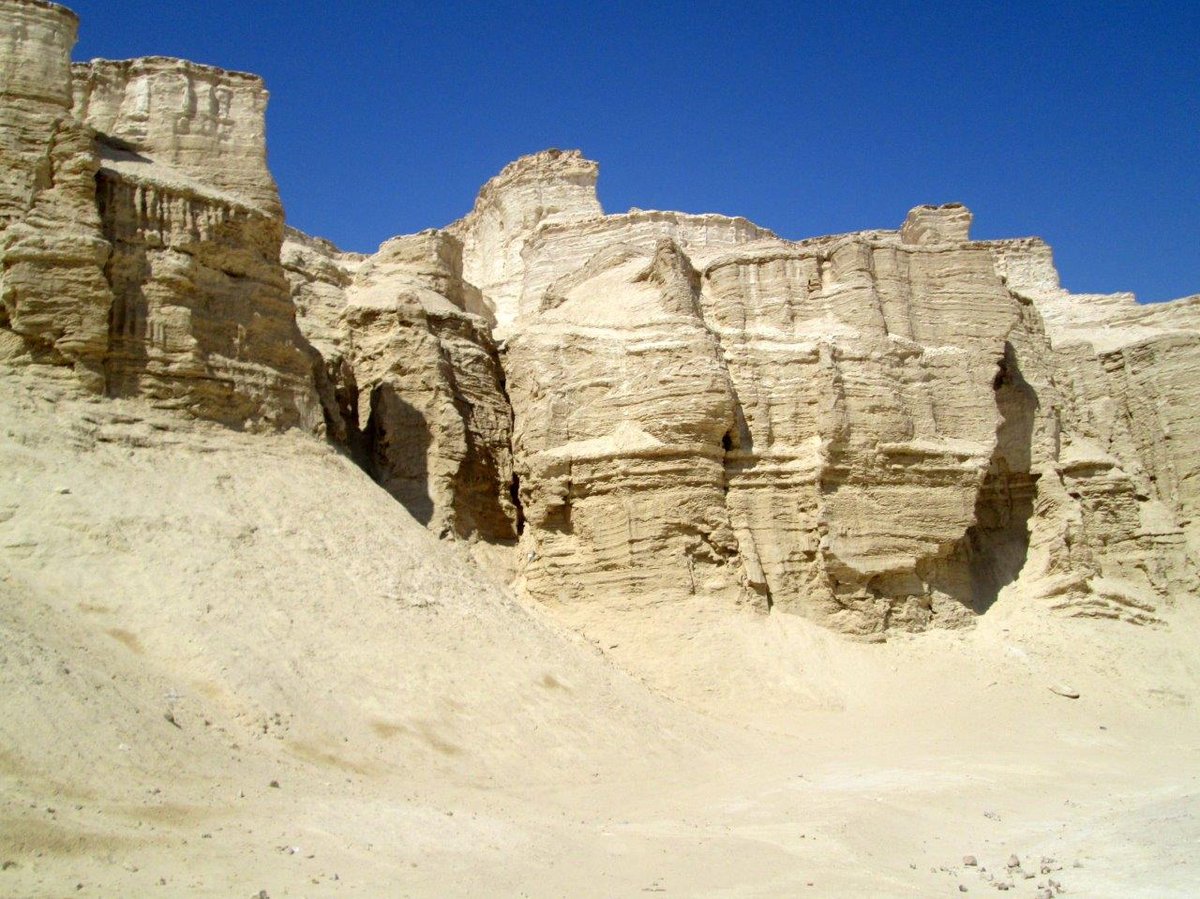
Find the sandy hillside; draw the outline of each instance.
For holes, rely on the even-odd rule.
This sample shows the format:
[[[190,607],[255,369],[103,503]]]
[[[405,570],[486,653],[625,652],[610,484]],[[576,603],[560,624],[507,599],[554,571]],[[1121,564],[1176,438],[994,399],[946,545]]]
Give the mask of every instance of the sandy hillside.
[[[444,895],[949,895],[1012,883],[1015,895],[1035,896],[1053,880],[1074,896],[1195,896],[1200,744],[1194,701],[1198,665],[1189,610],[1171,609],[1168,626],[1148,629],[1106,621],[1049,621],[1008,596],[974,630],[902,637],[881,645],[858,644],[795,618],[674,605],[581,617],[524,608],[469,561],[468,546],[437,541],[348,461],[314,438],[250,436],[182,420],[131,402],[81,401],[66,389],[8,375],[4,380],[0,548],[3,783],[0,893],[17,896],[107,895],[319,896]],[[1082,694],[1076,701],[1050,691],[1062,683]],[[1022,869],[1005,874],[1015,852]]]

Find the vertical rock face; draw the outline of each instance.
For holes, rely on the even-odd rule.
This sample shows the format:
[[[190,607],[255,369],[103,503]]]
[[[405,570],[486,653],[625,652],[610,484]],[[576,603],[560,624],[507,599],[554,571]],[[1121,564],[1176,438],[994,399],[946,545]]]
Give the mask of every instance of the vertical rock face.
[[[338,253],[333,246],[293,233],[285,245],[284,258],[303,329],[322,354],[347,443],[374,478],[422,522],[438,532],[508,542],[517,539],[518,513],[512,501],[511,418],[499,357],[485,318],[469,310],[480,308],[479,292],[462,278],[462,243],[446,231],[429,231],[388,241],[371,257]]]
[[[1021,321],[1020,305],[1002,288],[986,249],[939,244],[929,251],[902,243],[894,233],[887,237],[845,237],[796,246],[758,240],[696,272],[680,245],[665,238],[649,253],[632,243],[598,256],[550,290],[557,299],[508,342],[509,385],[516,417],[516,451],[534,557],[526,578],[534,594],[566,601],[607,588],[719,591],[820,618],[855,634],[962,621],[992,601],[1006,572],[995,556],[1010,554],[1032,510],[1031,448],[1036,420],[1028,390],[1006,337]],[[974,552],[967,533],[980,520]]]
[[[1052,368],[1063,397],[1062,444],[1059,469],[1062,486],[1073,505],[1073,513],[1059,537],[1059,575],[1063,607],[1082,613],[1139,619],[1150,617],[1160,596],[1195,590],[1192,559],[1200,546],[1200,527],[1197,522],[1200,431],[1192,411],[1200,401],[1200,296],[1147,306],[1139,305],[1130,294],[1074,295],[1061,288],[1048,246],[1035,239],[993,242],[988,245],[1012,292],[1039,308],[1053,347]]]
[[[934,622],[955,623],[993,599],[972,568],[978,564],[960,542],[975,522],[977,495],[997,447],[997,430],[1006,424],[993,388],[1006,358],[1005,336],[1019,323],[1018,306],[1002,290],[986,252],[950,245],[929,253],[893,239],[848,238],[802,250],[742,255],[715,262],[705,273],[706,307],[725,350],[741,402],[745,428],[730,459],[730,507],[756,576],[783,608],[814,613],[849,631],[868,633],[888,625],[920,628]],[[1027,412],[1018,446],[1011,461],[1028,473],[1033,421]],[[1015,359],[1009,359],[1013,381],[1020,377]]]
[[[169,58],[152,57],[122,61],[97,60],[72,67],[75,112],[102,136],[115,139],[148,158],[214,190],[237,196],[242,204],[261,211],[274,219],[282,216],[277,189],[266,163],[265,114],[268,96],[260,77]]]
[[[501,332],[506,332],[516,315],[524,267],[521,256],[527,238],[543,224],[584,220],[603,215],[595,191],[599,165],[583,158],[579,151],[549,150],[514,161],[484,186],[471,212],[447,228],[463,244],[463,274],[468,281],[480,289],[494,323]]]
[[[71,114],[69,54],[76,40],[77,20],[73,13],[54,4],[24,0],[5,0],[0,6],[0,137],[3,165],[0,175],[0,360],[31,361],[72,366],[90,389],[100,389],[111,293],[102,274],[109,250],[102,234],[94,197],[97,162],[90,134]]]
[[[638,210],[605,216],[595,194],[598,166],[575,151],[548,151],[515,161],[485,186],[472,212],[449,227],[392,239],[368,257],[286,229],[264,151],[265,90],[257,77],[161,58],[69,66],[77,23],[70,11],[40,0],[0,0],[0,363],[72,369],[85,389],[148,400],[240,428],[322,427],[420,520],[439,533],[519,545],[520,583],[543,601],[611,607],[700,596],[804,615],[861,637],[969,623],[999,601],[1034,603],[1061,613],[1153,622],[1160,604],[1195,594],[1200,516],[1200,296],[1145,308],[1128,295],[1074,296],[1061,288],[1049,248],[1039,240],[970,241],[971,212],[957,204],[914,208],[899,228],[789,242],[741,218]]]
[[[698,305],[698,276],[676,244],[664,240],[651,254],[619,253],[597,262],[579,284],[564,290],[563,302],[510,340],[505,358],[515,418],[514,447],[527,525],[524,549],[526,585],[540,599],[564,601],[606,601],[625,592],[703,591],[727,595],[732,600],[751,597],[739,581],[736,544],[724,498],[723,436],[736,426],[734,391],[716,339],[705,326]]]
[[[1195,334],[1188,303],[1173,307],[1170,340],[1085,360],[1057,343],[1057,274],[1038,241],[971,242],[969,210],[953,204],[913,209],[901,228],[787,243],[741,219],[643,212],[540,225],[525,239],[522,293],[504,359],[514,414],[514,456],[527,523],[523,542],[524,583],[533,595],[550,602],[626,603],[633,597],[709,594],[802,614],[858,636],[967,624],[1019,581],[1023,594],[1063,612],[1151,621],[1158,603],[1184,594],[1194,582],[1184,531],[1192,520],[1184,479],[1198,447],[1189,421],[1170,421],[1131,399],[1121,438],[1095,435],[1118,371],[1132,397],[1170,396],[1175,403],[1198,389],[1186,357]],[[1034,298],[1016,282],[1044,287],[1051,337]],[[1175,457],[1161,437],[1181,433]]]
[[[144,395],[158,403],[237,427],[318,427],[322,416],[313,383],[314,353],[300,335],[279,258],[283,216],[274,183],[266,169],[263,124],[266,94],[257,78],[178,61],[156,59],[69,65],[77,25],[73,13],[49,3],[3,0],[0,15],[7,46],[0,73],[0,132],[5,142],[5,172],[0,199],[0,354],[9,361],[72,365],[86,388],[115,395]]]

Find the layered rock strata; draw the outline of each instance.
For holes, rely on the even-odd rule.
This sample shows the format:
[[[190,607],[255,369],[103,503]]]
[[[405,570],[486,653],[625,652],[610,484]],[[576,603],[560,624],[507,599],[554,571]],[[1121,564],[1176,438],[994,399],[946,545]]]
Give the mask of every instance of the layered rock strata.
[[[479,292],[462,278],[462,244],[449,232],[432,230],[388,241],[372,256],[339,253],[332,245],[291,232],[283,256],[303,330],[322,355],[346,443],[366,469],[419,520],[440,533],[509,543],[517,538],[519,513],[512,499],[511,415],[498,353],[485,317],[472,310],[481,310]]]
[[[90,131],[73,116],[69,54],[76,40],[78,21],[68,9],[35,0],[6,0],[0,4],[0,38],[4,43],[0,59],[0,158],[4,159],[0,179],[0,360],[22,363],[33,362],[71,366],[90,390],[102,390],[108,314],[113,296],[103,273],[111,249],[104,237],[95,199],[95,177],[98,165]]]
[[[632,598],[706,593],[806,615],[859,636],[969,623],[1021,577],[1024,592],[1066,612],[1152,622],[1157,604],[1187,592],[1195,580],[1183,536],[1191,515],[1177,491],[1143,491],[1142,458],[1169,428],[1158,420],[1127,425],[1131,437],[1099,468],[1087,421],[1100,414],[1111,389],[1073,380],[1074,359],[1051,343],[1033,297],[1011,284],[1016,272],[1036,269],[1035,261],[969,237],[970,211],[955,205],[914,208],[901,228],[787,242],[742,220],[643,212],[535,225],[522,249],[522,289],[506,344],[506,369],[514,413],[514,455],[528,527],[523,542],[524,583],[532,594],[548,602],[629,602]],[[1195,392],[1196,379],[1185,372],[1171,386]],[[1185,303],[1169,316],[1195,330]]]
[[[788,241],[742,218],[640,210],[605,215],[595,193],[598,166],[575,151],[548,151],[514,161],[484,187],[471,213],[446,228],[391,239],[372,255],[342,253],[330,243],[287,230],[264,151],[265,88],[256,77],[164,58],[69,65],[78,22],[67,9],[39,0],[0,0],[0,150],[0,362],[73,374],[83,390],[148,400],[238,428],[322,428],[419,520],[441,534],[512,545],[522,587],[543,602],[615,609],[707,596],[714,604],[799,613],[856,636],[968,624],[999,601],[1141,623],[1156,622],[1162,605],[1194,594],[1200,534],[1200,296],[1146,308],[1127,295],[1078,296],[1061,289],[1049,248],[1039,240],[971,241],[971,212],[958,204],[914,208],[899,228]]]
[[[265,162],[264,113],[267,94],[256,77],[175,60],[96,61],[71,67],[68,56],[75,39],[75,17],[63,8],[29,0],[5,0],[0,9],[7,41],[0,113],[8,166],[0,215],[0,284],[4,354],[9,361],[72,365],[85,388],[118,396],[143,395],[159,404],[236,427],[319,427],[322,417],[312,377],[317,357],[299,333],[279,257],[283,225],[279,197]]]

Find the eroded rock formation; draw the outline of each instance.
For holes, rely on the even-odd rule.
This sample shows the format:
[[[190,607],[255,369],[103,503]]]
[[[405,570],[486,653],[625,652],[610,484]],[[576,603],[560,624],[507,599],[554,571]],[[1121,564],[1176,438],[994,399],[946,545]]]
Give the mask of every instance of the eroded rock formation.
[[[340,253],[332,246],[293,232],[284,246],[284,261],[298,309],[300,326],[322,355],[340,419],[335,427],[366,469],[418,519],[440,533],[507,542],[517,539],[518,513],[512,500],[511,415],[499,358],[477,290],[462,278],[462,244],[449,232],[432,230],[388,241],[372,257]]]
[[[551,603],[608,602],[702,593],[808,615],[846,632],[864,635],[968,623],[1020,579],[1024,594],[1067,612],[1151,621],[1158,603],[1184,594],[1194,582],[1185,539],[1192,499],[1177,486],[1195,460],[1188,448],[1167,464],[1160,440],[1173,426],[1186,432],[1178,446],[1194,447],[1190,421],[1167,423],[1138,407],[1124,412],[1123,438],[1096,437],[1094,420],[1113,422],[1105,404],[1129,389],[1110,383],[1117,363],[1108,348],[1060,347],[1057,332],[1083,302],[1059,291],[1047,251],[1035,241],[971,242],[969,211],[959,205],[914,208],[900,228],[787,242],[742,220],[652,212],[585,218],[583,201],[570,222],[534,222],[521,252],[523,285],[508,333],[505,364],[514,413],[514,456],[528,528],[521,544],[526,588]],[[1122,306],[1148,332],[1132,364],[1122,350],[1120,377],[1145,381],[1132,396],[1196,393],[1187,355],[1198,322],[1187,300],[1165,311]],[[535,157],[525,167],[553,179],[554,167]],[[1038,308],[1049,301],[1050,337]],[[1102,313],[1106,328],[1130,327]],[[1159,478],[1175,478],[1167,490],[1152,488]]]
[[[521,586],[542,602],[619,608],[705,595],[717,603],[801,614],[859,636],[967,624],[1007,596],[1063,613],[1155,622],[1159,606],[1194,592],[1200,494],[1200,296],[1146,308],[1127,295],[1075,296],[1061,289],[1048,246],[1036,239],[972,242],[970,211],[957,204],[914,208],[899,228],[788,241],[741,218],[639,210],[605,215],[594,191],[599,167],[576,151],[548,151],[514,161],[484,187],[471,213],[446,228],[391,239],[367,256],[285,229],[279,197],[265,161],[265,89],[257,77],[161,58],[69,65],[77,22],[68,10],[40,0],[0,0],[4,53],[0,58],[0,360],[75,374],[81,390],[136,397],[236,427],[323,429],[418,519],[440,533],[513,546]]]
[[[322,419],[311,372],[318,359],[299,333],[279,257],[283,223],[277,191],[265,163],[264,117],[266,93],[259,78],[175,60],[154,59],[69,65],[77,25],[73,14],[52,4],[22,0],[0,3],[0,20],[6,40],[0,114],[7,170],[0,222],[0,285],[4,354],[9,361],[72,365],[87,389],[119,396],[136,395],[235,427],[317,427]]]

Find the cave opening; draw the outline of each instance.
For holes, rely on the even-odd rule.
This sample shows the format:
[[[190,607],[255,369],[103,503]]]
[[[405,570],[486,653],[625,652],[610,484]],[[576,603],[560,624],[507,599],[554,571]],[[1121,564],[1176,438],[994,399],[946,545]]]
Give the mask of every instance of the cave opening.
[[[993,605],[1003,589],[1017,579],[1027,560],[1030,538],[1029,522],[1032,517],[1037,490],[1037,475],[1031,472],[1033,431],[1039,402],[1036,393],[1022,375],[1013,346],[1007,343],[993,383],[995,400],[1001,420],[997,430],[996,445],[976,501],[975,522],[964,537],[968,591],[964,603],[977,614],[983,614]]]

